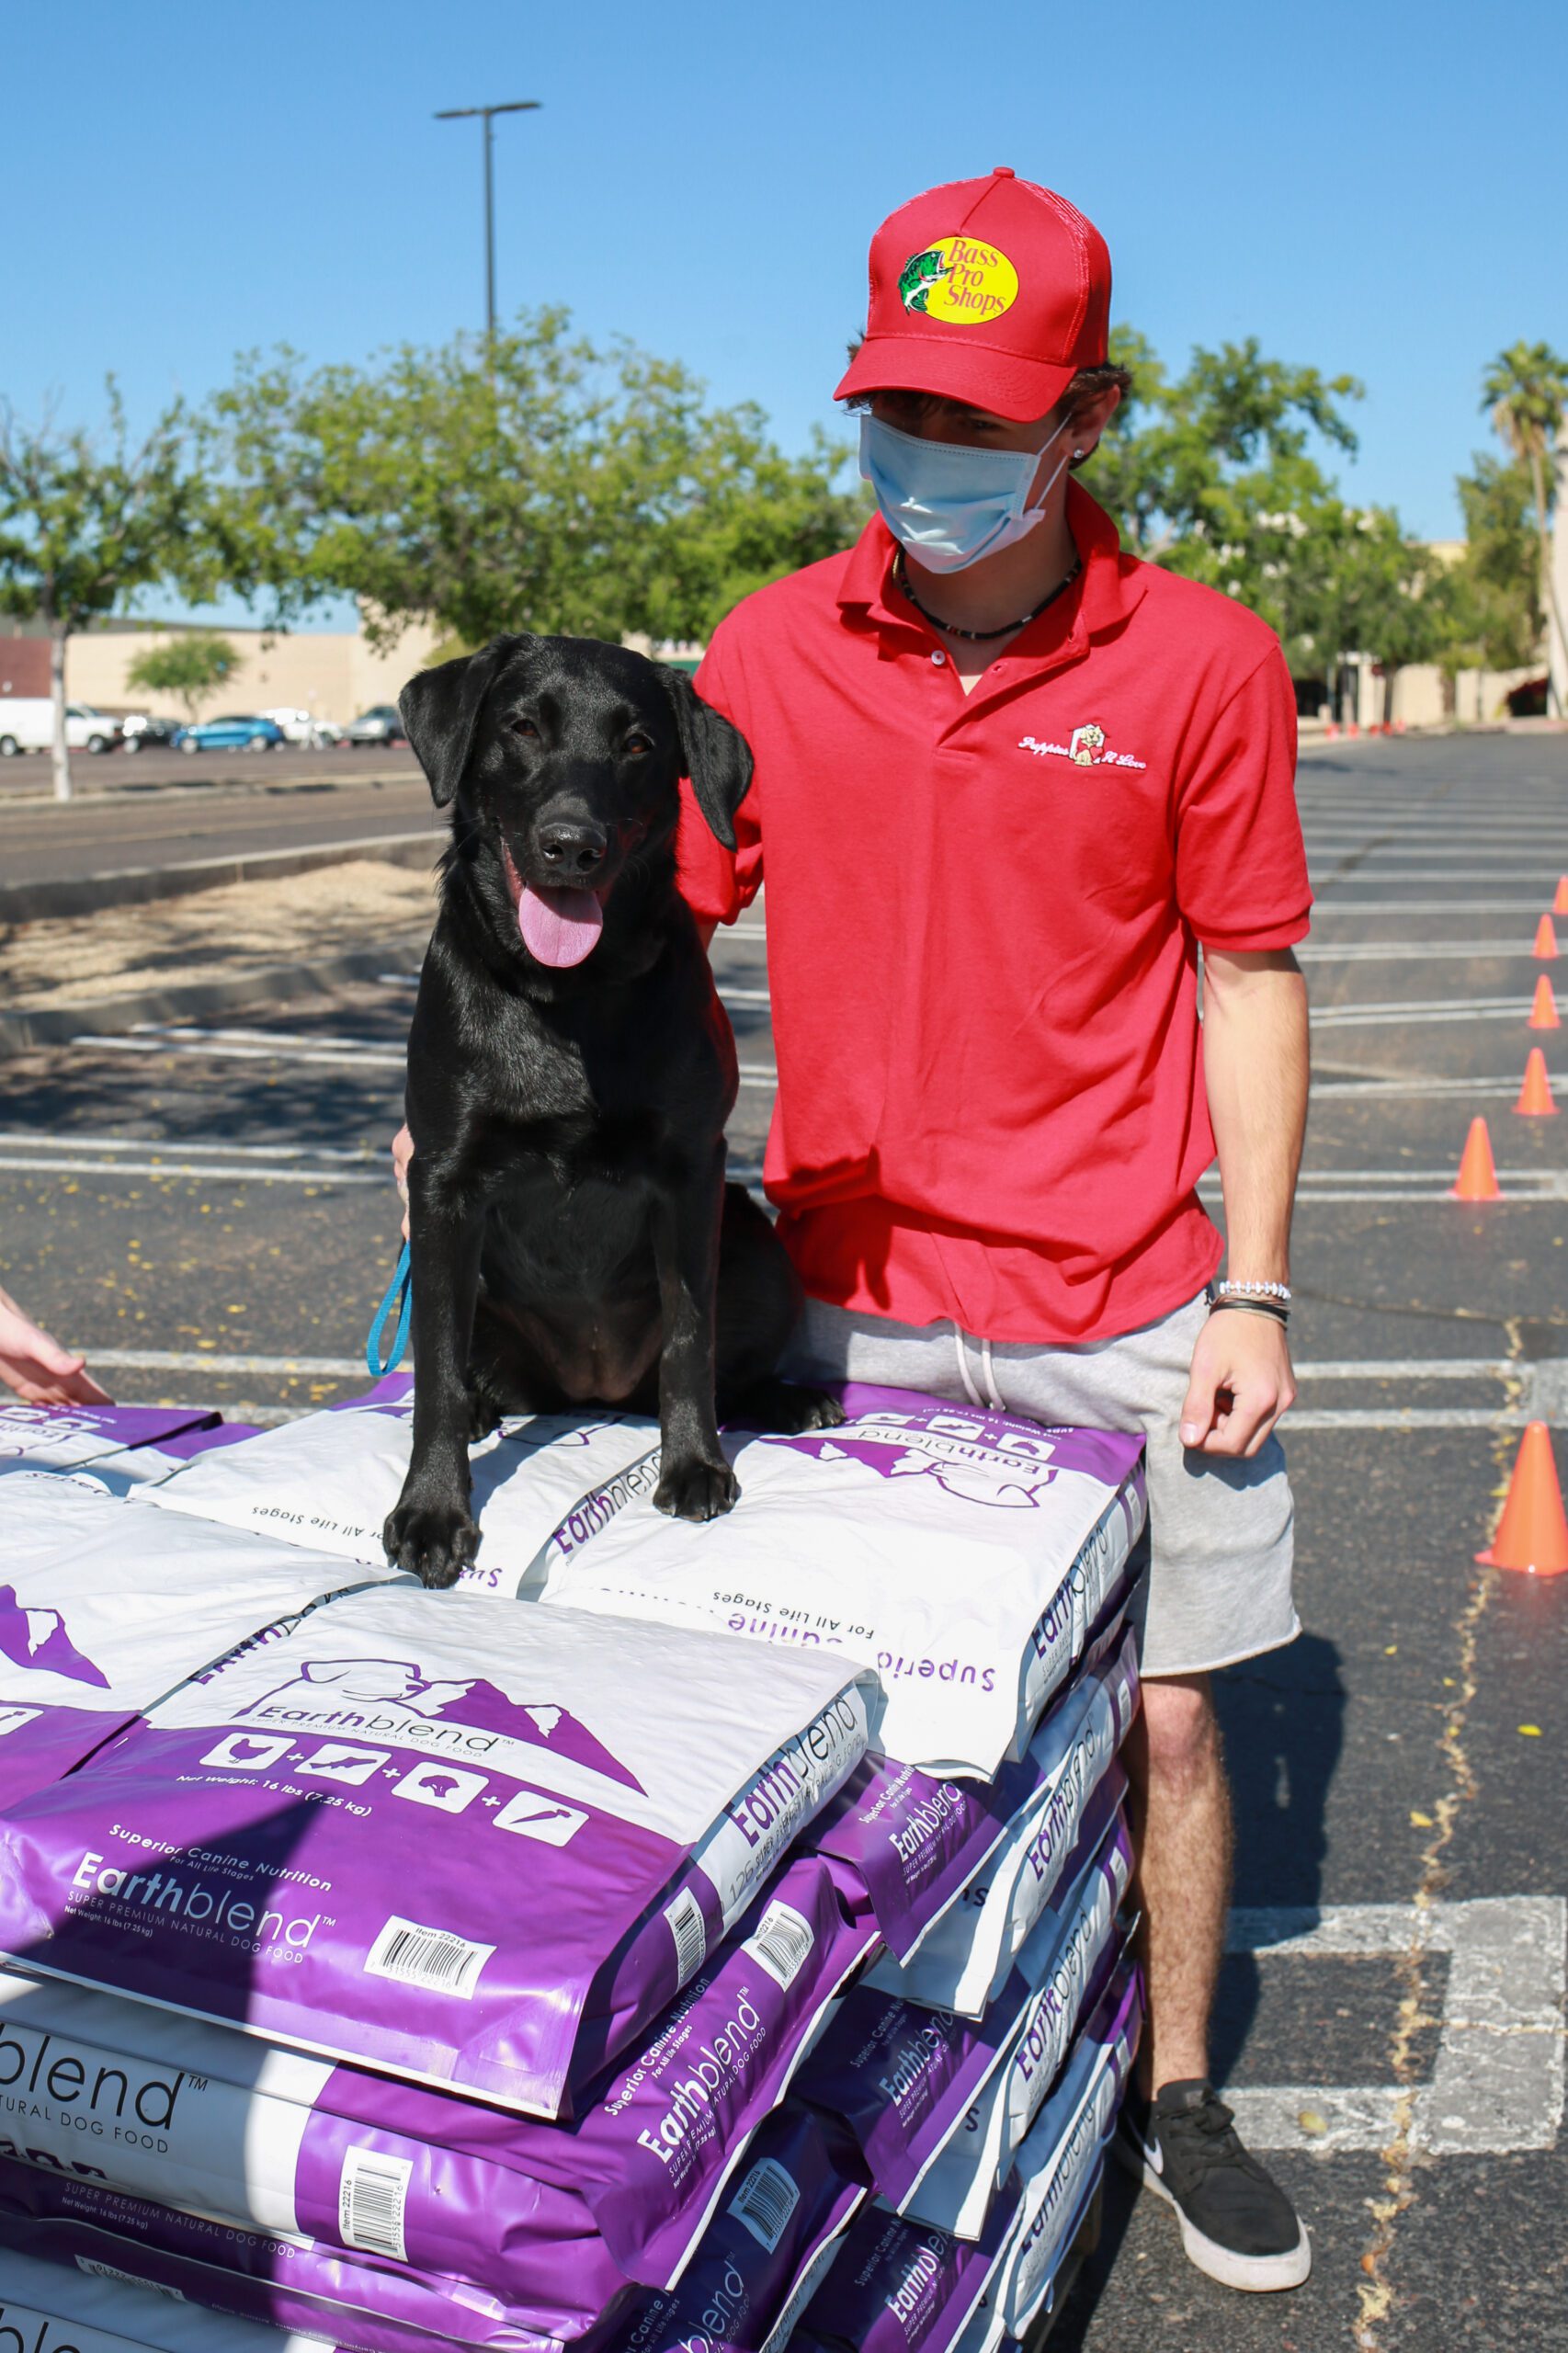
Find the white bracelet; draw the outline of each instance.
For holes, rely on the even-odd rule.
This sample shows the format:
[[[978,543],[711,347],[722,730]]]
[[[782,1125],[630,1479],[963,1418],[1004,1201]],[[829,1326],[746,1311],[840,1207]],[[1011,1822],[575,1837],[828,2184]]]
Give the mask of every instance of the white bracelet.
[[[1239,1281],[1221,1279],[1213,1284],[1215,1290],[1221,1294],[1230,1293],[1241,1296],[1273,1298],[1286,1303],[1291,1302],[1293,1294],[1289,1285],[1275,1281]]]

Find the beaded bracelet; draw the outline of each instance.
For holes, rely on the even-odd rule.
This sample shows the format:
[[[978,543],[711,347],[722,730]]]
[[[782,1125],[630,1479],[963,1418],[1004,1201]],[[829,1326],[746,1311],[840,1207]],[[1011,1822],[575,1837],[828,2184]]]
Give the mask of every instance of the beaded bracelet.
[[[1283,1282],[1272,1281],[1240,1281],[1221,1279],[1213,1283],[1212,1290],[1219,1294],[1230,1293],[1244,1297],[1275,1299],[1289,1305],[1293,1296],[1290,1287]]]
[[[1261,1315],[1283,1326],[1288,1325],[1290,1315],[1289,1309],[1274,1302],[1260,1299],[1215,1297],[1211,1293],[1209,1302],[1210,1314],[1220,1312],[1242,1313]]]

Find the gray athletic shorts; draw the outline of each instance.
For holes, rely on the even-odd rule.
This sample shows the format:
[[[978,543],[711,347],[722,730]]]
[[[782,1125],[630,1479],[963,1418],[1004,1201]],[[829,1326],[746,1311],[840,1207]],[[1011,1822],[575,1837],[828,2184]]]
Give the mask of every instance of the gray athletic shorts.
[[[1141,1666],[1151,1677],[1199,1673],[1280,1647],[1301,1631],[1291,1597],[1292,1502],[1282,1448],[1273,1435],[1250,1461],[1211,1457],[1184,1449],[1177,1434],[1193,1348],[1208,1312],[1202,1295],[1163,1319],[1125,1336],[1074,1347],[983,1342],[949,1323],[915,1326],[808,1300],[782,1370],[800,1381],[846,1379],[931,1392],[957,1402],[996,1405],[1041,1421],[1144,1432],[1152,1555],[1140,1597]]]

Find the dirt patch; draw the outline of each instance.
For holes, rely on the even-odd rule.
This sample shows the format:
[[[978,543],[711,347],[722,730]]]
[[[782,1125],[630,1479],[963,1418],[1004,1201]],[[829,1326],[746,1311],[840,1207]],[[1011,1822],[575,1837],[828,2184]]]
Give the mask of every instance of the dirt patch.
[[[187,897],[0,928],[0,1003],[16,1012],[92,1003],[141,991],[233,979],[248,969],[312,962],[385,946],[391,969],[418,959],[435,918],[437,881],[432,874],[365,858],[270,881],[236,882]]]

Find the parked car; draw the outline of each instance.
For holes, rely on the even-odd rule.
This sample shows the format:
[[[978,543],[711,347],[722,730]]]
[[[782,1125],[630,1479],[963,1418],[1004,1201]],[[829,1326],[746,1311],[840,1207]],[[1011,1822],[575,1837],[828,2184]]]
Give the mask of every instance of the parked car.
[[[52,705],[50,698],[6,698],[0,701],[0,756],[13,756],[19,753],[49,750],[52,743]],[[101,754],[110,752],[120,740],[121,722],[84,703],[69,702],[64,706],[67,749]]]
[[[152,747],[169,747],[175,744],[182,731],[180,722],[169,718],[143,713],[131,713],[121,722],[125,752],[134,754]]]
[[[270,720],[279,727],[289,744],[312,749],[322,748],[335,745],[341,739],[343,730],[335,723],[304,710],[292,707],[266,709],[260,715]]]
[[[389,745],[405,744],[407,739],[401,715],[394,705],[373,706],[354,721],[345,732],[345,740],[351,744]]]
[[[182,753],[194,754],[204,750],[244,748],[255,751],[268,751],[286,742],[282,730],[275,722],[259,714],[228,715],[180,729],[175,740]]]

